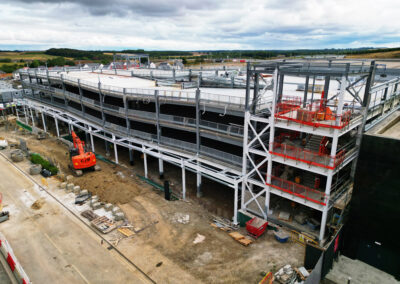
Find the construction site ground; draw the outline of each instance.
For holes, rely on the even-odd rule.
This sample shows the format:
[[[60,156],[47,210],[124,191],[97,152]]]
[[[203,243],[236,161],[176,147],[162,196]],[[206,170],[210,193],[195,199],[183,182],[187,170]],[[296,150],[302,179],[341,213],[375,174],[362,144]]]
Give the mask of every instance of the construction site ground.
[[[233,195],[233,191],[226,190],[220,195],[210,193],[218,190],[218,186],[204,188],[205,198],[195,199],[195,176],[187,174],[188,200],[166,201],[161,191],[156,190],[150,185],[138,178],[136,174],[143,175],[143,162],[138,154],[135,158],[135,166],[129,166],[128,150],[118,149],[120,165],[99,161],[102,170],[98,172],[87,172],[81,177],[75,177],[72,182],[100,197],[100,201],[116,204],[122,209],[130,223],[137,229],[144,228],[141,232],[128,239],[122,239],[116,246],[122,253],[155,281],[161,283],[228,283],[239,282],[254,283],[260,280],[266,272],[275,271],[287,264],[297,267],[303,266],[304,248],[294,243],[281,244],[275,240],[273,234],[269,231],[246,248],[234,240],[225,232],[210,225],[215,213],[231,218],[231,204],[224,207],[224,203],[231,203],[232,197],[227,198],[228,195]],[[10,142],[19,142],[20,137],[25,140],[30,151],[37,152],[55,162],[65,174],[71,174],[68,168],[69,158],[68,147],[53,136],[44,140],[37,140],[36,136],[19,131],[14,123],[7,131],[1,126],[0,135]],[[74,194],[56,188],[60,181],[53,177],[48,179],[49,191],[73,211],[82,211],[74,203]],[[175,194],[180,195],[180,169],[165,164],[165,175],[171,183]],[[157,160],[149,160],[149,178],[162,183],[158,178]],[[105,156],[104,141],[95,141],[96,152]],[[112,243],[119,233],[115,231],[104,237]],[[31,162],[25,161],[16,165],[27,171]],[[61,218],[59,214],[48,214],[49,221]],[[205,237],[200,243],[193,243],[199,234]],[[181,217],[189,215],[189,222],[180,222]],[[246,236],[246,230],[240,227],[239,232]],[[207,198],[214,198],[214,202],[207,202]],[[86,245],[87,240],[82,240],[80,245]],[[40,183],[41,176],[34,176]],[[17,257],[23,258],[24,250]],[[219,200],[222,205],[217,209]],[[203,187],[207,186],[207,182],[203,182]],[[6,154],[5,149],[1,153]]]

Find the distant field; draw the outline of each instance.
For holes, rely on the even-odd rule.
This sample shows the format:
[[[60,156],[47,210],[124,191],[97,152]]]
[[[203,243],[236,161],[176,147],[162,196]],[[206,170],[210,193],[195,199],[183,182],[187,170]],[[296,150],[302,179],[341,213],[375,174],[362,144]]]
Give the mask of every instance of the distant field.
[[[379,59],[387,58],[385,59],[394,58],[400,58],[400,51],[389,51],[387,52],[380,52],[365,54],[351,55],[347,55],[346,58],[381,58]]]
[[[13,65],[17,64],[18,65],[22,67],[23,67],[27,64],[18,62],[12,63],[1,63],[0,61],[0,67],[4,66]]]
[[[46,61],[44,60],[55,58],[56,56],[49,55],[45,54],[42,52],[0,52],[0,59],[5,58],[9,58],[14,61],[15,60],[21,60],[19,59],[28,60],[39,60]]]

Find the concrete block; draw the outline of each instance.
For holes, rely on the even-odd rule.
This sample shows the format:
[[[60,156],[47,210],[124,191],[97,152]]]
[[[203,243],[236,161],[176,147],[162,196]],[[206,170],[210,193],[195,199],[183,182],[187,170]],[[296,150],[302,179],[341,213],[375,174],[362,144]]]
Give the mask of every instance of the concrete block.
[[[88,190],[85,189],[81,191],[80,194],[81,195],[87,195],[88,194]]]
[[[74,187],[74,184],[72,183],[68,183],[66,187],[66,191],[73,191]]]
[[[57,175],[58,178],[62,181],[66,181],[66,178],[64,173],[59,172]]]
[[[42,166],[39,164],[35,165],[32,165],[29,169],[29,173],[32,175],[36,175],[40,174],[41,170],[42,170]]]
[[[20,162],[24,159],[24,155],[22,151],[18,149],[19,150],[14,150],[12,151],[10,156],[13,162]]]
[[[59,188],[62,189],[66,189],[67,185],[67,183],[66,182],[62,182],[61,184],[60,182]]]
[[[122,211],[121,210],[119,207],[116,206],[112,208],[112,212],[114,216],[118,213]]]
[[[95,210],[101,208],[101,203],[99,202],[94,202],[96,203],[92,203],[91,206],[93,210]]]
[[[73,191],[75,194],[79,194],[80,192],[80,186],[74,186]]]
[[[91,204],[95,203],[99,201],[99,197],[96,195],[95,195],[91,197],[91,201],[90,202]]]
[[[71,182],[73,180],[73,176],[72,175],[68,175],[67,177],[66,175],[66,180],[67,182]]]
[[[115,221],[124,220],[125,217],[124,214],[125,213],[119,212],[115,214],[114,219]]]
[[[107,203],[107,205],[106,203],[104,207],[106,211],[111,211],[113,208],[113,204],[109,203]]]

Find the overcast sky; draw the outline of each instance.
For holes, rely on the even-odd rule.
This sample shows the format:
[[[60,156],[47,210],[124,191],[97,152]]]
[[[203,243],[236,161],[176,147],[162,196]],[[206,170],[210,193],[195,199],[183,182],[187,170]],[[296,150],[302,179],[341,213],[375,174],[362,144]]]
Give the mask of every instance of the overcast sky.
[[[46,49],[52,47],[64,47],[86,49],[134,49],[139,48],[151,50],[204,50],[227,49],[274,49],[358,47],[375,46],[389,47],[400,46],[400,0],[194,0],[74,0],[70,1],[56,0],[0,0],[0,49]]]

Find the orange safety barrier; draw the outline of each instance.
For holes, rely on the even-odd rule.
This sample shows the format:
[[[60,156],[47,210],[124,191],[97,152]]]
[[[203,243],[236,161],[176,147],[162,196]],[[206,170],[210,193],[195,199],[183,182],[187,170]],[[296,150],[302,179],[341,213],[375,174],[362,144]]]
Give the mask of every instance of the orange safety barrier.
[[[311,151],[303,148],[289,145],[283,143],[271,142],[270,152],[272,155],[281,156],[281,157],[298,161],[308,164],[329,169],[334,169],[338,166],[344,161],[345,155],[345,150],[341,150],[336,156],[331,156],[327,154],[320,153]]]
[[[326,206],[326,197],[325,193],[297,183],[289,181],[273,176],[271,176],[271,183],[266,182],[266,186],[267,185],[290,194],[304,199],[321,205]]]

